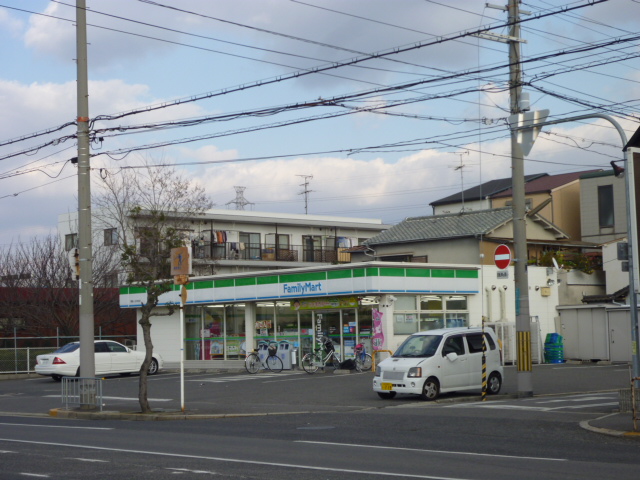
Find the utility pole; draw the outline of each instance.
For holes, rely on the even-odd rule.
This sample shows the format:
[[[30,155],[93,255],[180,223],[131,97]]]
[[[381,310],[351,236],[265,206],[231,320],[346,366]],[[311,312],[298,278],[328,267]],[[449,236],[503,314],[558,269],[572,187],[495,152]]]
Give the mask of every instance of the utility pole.
[[[310,180],[313,179],[313,175],[296,175],[303,178],[304,178],[304,183],[299,186],[305,187],[304,188],[303,192],[300,193],[300,195],[304,195],[305,203],[305,214],[308,214],[308,194],[312,192],[313,191],[308,189]]]
[[[79,323],[80,353],[80,376],[84,378],[95,378],[93,286],[92,271],[92,239],[91,216],[90,171],[90,154],[87,57],[86,0],[76,0],[77,96],[77,136],[78,150],[77,154],[78,168],[78,215],[79,221],[78,239],[80,274]],[[95,405],[91,398],[83,399],[83,405]],[[85,395],[95,397],[95,389],[87,389]]]
[[[519,397],[529,397],[533,395],[532,376],[531,333],[527,265],[528,261],[527,252],[525,194],[524,165],[524,154],[522,136],[518,127],[519,122],[510,124],[511,138],[513,211],[514,275],[516,322],[517,366],[517,393]],[[487,7],[507,11],[510,30],[507,36],[486,32],[477,35],[478,37],[501,42],[508,43],[510,72],[509,80],[510,94],[510,108],[511,118],[519,116],[524,110],[528,110],[528,105],[524,108],[522,89],[522,73],[520,44],[525,42],[520,38],[520,0],[510,0],[505,8],[487,3]],[[530,128],[533,139],[537,132]]]
[[[527,270],[528,259],[527,252],[524,164],[524,155],[522,147],[518,140],[518,131],[512,127],[511,133],[513,212],[513,235],[515,256],[514,263],[514,279],[516,300],[516,334],[517,356],[517,393],[519,397],[529,397],[533,395],[532,374],[531,337],[529,298]],[[521,113],[522,83],[522,76],[520,46],[520,21],[519,0],[509,0],[508,11],[508,21],[510,25],[510,37],[515,39],[509,41],[510,85],[510,110],[512,116]]]

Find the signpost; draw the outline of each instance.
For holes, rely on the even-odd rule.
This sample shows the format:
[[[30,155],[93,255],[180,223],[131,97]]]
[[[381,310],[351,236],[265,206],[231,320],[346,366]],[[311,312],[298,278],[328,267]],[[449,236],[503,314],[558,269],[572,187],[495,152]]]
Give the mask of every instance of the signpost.
[[[503,270],[509,267],[512,259],[511,251],[507,245],[501,244],[496,249],[494,255],[494,260],[495,264],[499,269]]]
[[[189,282],[189,276],[192,272],[192,267],[191,252],[190,247],[184,247],[171,248],[171,270],[174,277],[174,285],[181,285],[180,294],[181,299],[180,310],[180,365],[180,385],[181,407],[182,412],[185,412],[184,395],[184,307],[187,301],[187,291],[186,286]]]

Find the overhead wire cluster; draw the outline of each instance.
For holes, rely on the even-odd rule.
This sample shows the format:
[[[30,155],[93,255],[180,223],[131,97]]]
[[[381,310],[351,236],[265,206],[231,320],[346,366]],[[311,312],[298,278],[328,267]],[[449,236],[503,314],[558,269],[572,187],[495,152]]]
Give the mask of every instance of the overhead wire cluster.
[[[92,156],[105,155],[119,160],[133,152],[149,150],[318,121],[328,120],[349,115],[367,113],[454,124],[474,123],[481,124],[487,119],[477,118],[431,116],[397,111],[400,106],[449,99],[473,103],[479,100],[469,100],[470,95],[507,92],[510,87],[506,79],[509,66],[507,61],[451,72],[400,59],[402,54],[452,42],[468,42],[478,34],[508,27],[508,23],[499,21],[491,25],[369,53],[234,22],[151,0],[138,0],[143,4],[259,32],[336,51],[345,51],[359,56],[347,60],[330,62],[314,57],[260,47],[192,33],[93,10],[94,15],[183,35],[300,59],[324,62],[317,66],[302,68],[275,62],[266,62],[294,70],[281,75],[118,113],[96,115],[90,121],[91,137],[95,149]],[[591,111],[602,112],[637,121],[638,101],[616,102],[574,89],[569,94],[549,79],[580,71],[597,72],[596,67],[627,62],[639,56],[640,34],[623,31],[617,36],[578,45],[572,44],[559,50],[523,57],[522,63],[528,68],[524,83],[526,87],[574,106],[576,114]],[[129,119],[179,106],[260,88],[309,76],[326,74],[363,83],[373,86],[365,90],[278,105],[197,117],[138,123],[127,123]],[[318,108],[330,111],[321,114],[243,127],[225,131],[106,149],[102,142],[126,135],[192,127],[249,118],[259,118]],[[445,134],[440,133],[419,139],[341,149],[328,150],[323,153],[348,154],[418,151],[427,148],[456,150],[469,143],[474,130]],[[588,5],[602,3],[607,0],[593,0],[560,8],[536,9],[532,17],[522,19],[522,29],[533,35],[551,35],[535,28],[535,21],[543,18],[560,16],[575,19],[574,13]],[[393,84],[385,84],[333,74],[338,70],[353,67],[419,77]],[[0,161],[36,154],[45,148],[76,140],[74,132],[0,156]],[[56,133],[73,126],[75,121],[42,131],[0,142],[1,148]],[[504,117],[491,119],[492,126],[484,128],[485,142],[508,138]],[[69,160],[41,166],[25,166],[0,174],[0,179],[40,171],[50,176],[43,168],[63,163],[60,174]],[[318,152],[299,153],[276,153],[270,156],[196,163],[205,164],[312,155]],[[373,61],[408,66],[419,70],[410,72],[362,64]],[[102,28],[128,35],[138,35],[160,41],[166,40],[93,23],[93,28]],[[294,0],[300,5],[327,10],[343,16],[349,14]],[[351,15],[363,21],[377,21],[363,16]],[[173,41],[184,48],[202,48]],[[265,61],[240,55],[244,60]],[[178,165],[192,165],[197,162],[179,162]],[[406,27],[381,22],[398,29]],[[63,2],[55,1],[63,6],[76,7]],[[456,7],[429,1],[447,8]],[[591,145],[609,146],[595,141]],[[479,87],[478,81],[487,82]],[[232,53],[215,51],[236,56]]]

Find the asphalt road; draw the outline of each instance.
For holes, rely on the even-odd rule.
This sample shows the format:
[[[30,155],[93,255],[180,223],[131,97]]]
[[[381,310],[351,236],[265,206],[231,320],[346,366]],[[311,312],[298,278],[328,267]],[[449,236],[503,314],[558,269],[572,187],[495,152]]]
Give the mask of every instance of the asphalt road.
[[[487,402],[474,402],[475,395],[447,395],[438,403],[423,402],[410,396],[381,401],[370,389],[372,374],[331,375],[294,372],[251,376],[242,373],[186,375],[185,388],[186,407],[190,412],[237,412],[240,416],[194,421],[141,422],[69,420],[35,416],[59,405],[60,385],[43,378],[0,382],[0,418],[0,480],[30,477],[70,479],[102,478],[121,479],[207,478],[250,479],[348,479],[393,478],[464,479],[636,479],[640,461],[638,439],[607,437],[580,429],[577,422],[609,413],[617,403],[616,389],[628,386],[628,366],[547,365],[534,367],[534,398],[518,399],[503,394]],[[107,407],[136,410],[137,377],[107,379],[104,384]],[[150,379],[150,393],[153,408],[172,409],[179,405],[179,376],[164,373]],[[515,393],[515,373],[508,367],[505,393]]]

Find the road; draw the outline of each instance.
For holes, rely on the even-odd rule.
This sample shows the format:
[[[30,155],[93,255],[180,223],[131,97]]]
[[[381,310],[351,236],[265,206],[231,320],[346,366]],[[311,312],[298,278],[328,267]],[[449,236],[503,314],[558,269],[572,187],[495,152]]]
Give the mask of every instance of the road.
[[[550,394],[521,399],[503,397],[489,402],[472,402],[470,395],[450,395],[437,405],[406,397],[383,402],[370,391],[371,374],[338,376],[291,373],[278,375],[212,374],[187,375],[186,405],[195,411],[229,411],[244,415],[209,420],[152,422],[92,421],[0,414],[0,478],[86,479],[90,477],[116,479],[212,478],[237,479],[358,479],[373,478],[474,479],[636,479],[640,461],[638,439],[605,437],[579,428],[578,422],[611,412],[617,403],[617,393],[611,389],[576,390],[568,378],[564,382],[570,395]],[[7,412],[21,400],[24,409],[33,404],[57,406],[59,386],[46,379],[1,382],[0,411]],[[108,379],[105,385],[106,405],[135,409],[136,377]],[[557,373],[573,378],[588,375],[592,382],[606,382],[619,375],[624,385],[624,370],[613,366],[602,369],[544,370],[546,390],[556,390]],[[171,373],[154,377],[150,389],[153,407],[174,408],[177,377]]]

